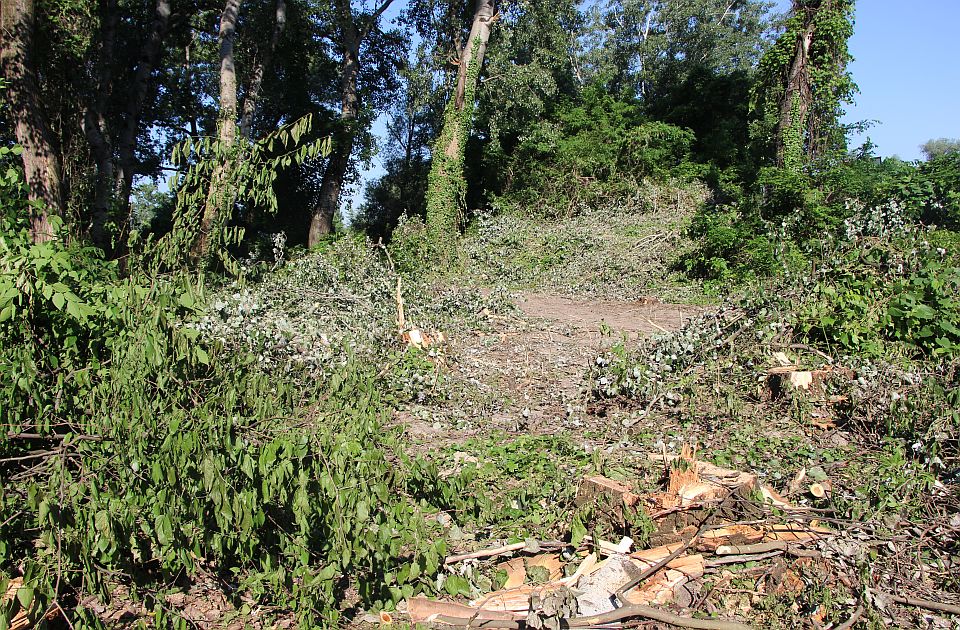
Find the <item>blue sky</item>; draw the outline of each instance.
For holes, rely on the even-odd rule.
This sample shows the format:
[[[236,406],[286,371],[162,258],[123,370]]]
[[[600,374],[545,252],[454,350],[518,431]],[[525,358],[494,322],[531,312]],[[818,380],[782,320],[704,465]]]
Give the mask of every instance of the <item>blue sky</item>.
[[[960,21],[960,0],[915,0],[906,4],[900,0],[858,0],[855,32],[849,45],[855,60],[849,67],[860,89],[854,105],[849,108],[844,122],[877,121],[864,135],[877,145],[876,154],[887,157],[896,155],[905,160],[921,159],[919,145],[934,137],[960,138],[960,36],[956,31]],[[365,182],[384,173],[379,159],[374,157],[371,168],[362,174]],[[354,192],[351,199],[356,206],[362,202],[362,184]],[[779,9],[784,11],[790,7],[789,0],[775,0]],[[382,120],[373,130],[381,136],[384,132]],[[865,137],[852,138],[851,146],[860,145]]]
[[[849,108],[845,121],[875,120],[880,121],[865,134],[877,145],[877,154],[884,156],[898,156],[907,160],[921,158],[919,145],[934,137],[960,138],[960,39],[956,30],[960,22],[960,0],[917,0],[905,3],[899,0],[858,0],[855,32],[849,45],[855,60],[849,68],[860,88],[855,105]]]

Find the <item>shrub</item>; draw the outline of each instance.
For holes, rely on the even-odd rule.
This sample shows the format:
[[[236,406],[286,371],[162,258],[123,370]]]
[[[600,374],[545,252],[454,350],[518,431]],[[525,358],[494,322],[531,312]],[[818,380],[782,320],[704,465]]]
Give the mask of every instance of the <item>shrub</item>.
[[[644,178],[662,179],[675,178],[685,180],[702,173],[702,168],[692,162],[691,153],[694,137],[692,132],[666,123],[646,120],[636,102],[616,99],[593,87],[584,91],[579,100],[559,106],[552,116],[528,132],[509,155],[508,175],[502,193],[505,201],[536,209],[543,214],[557,216],[575,214],[606,199],[629,195]]]
[[[199,278],[185,272],[151,276],[132,267],[127,277],[92,251],[62,240],[33,245],[29,239],[18,178],[0,191],[0,570],[5,577],[19,572],[25,581],[16,599],[0,609],[0,626],[23,609],[36,621],[55,600],[67,608],[89,594],[108,600],[119,582],[130,588],[130,595],[160,612],[163,592],[202,573],[216,575],[232,592],[296,613],[302,626],[335,626],[346,589],[355,589],[366,607],[386,606],[427,587],[445,552],[444,542],[421,515],[430,505],[466,507],[459,480],[441,481],[434,466],[404,456],[395,432],[382,426],[385,408],[373,363],[349,357],[308,379],[260,360],[264,356],[230,338],[205,335],[196,325],[206,313]],[[335,278],[373,260],[345,242],[339,265],[320,266]],[[78,621],[90,614],[77,608]]]
[[[934,224],[952,229],[960,229],[960,152],[952,151],[938,156],[920,165],[916,170],[908,173],[892,186],[890,192],[894,198],[901,202],[907,212],[918,220],[928,224]]]

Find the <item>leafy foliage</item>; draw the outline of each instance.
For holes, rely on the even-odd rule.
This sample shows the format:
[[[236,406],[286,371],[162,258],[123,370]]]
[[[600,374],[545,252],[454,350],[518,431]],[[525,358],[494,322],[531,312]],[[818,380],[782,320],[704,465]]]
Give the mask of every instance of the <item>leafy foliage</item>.
[[[161,593],[177,580],[211,570],[238,591],[296,612],[303,625],[327,625],[339,618],[344,589],[355,588],[367,605],[383,606],[427,587],[445,551],[443,538],[432,535],[422,513],[459,495],[429,464],[403,456],[394,431],[384,428],[381,392],[370,366],[348,357],[323,378],[283,379],[248,350],[204,337],[193,323],[203,316],[204,296],[195,277],[185,273],[120,275],[116,263],[105,263],[96,251],[60,240],[32,245],[24,217],[21,181],[15,171],[4,180],[0,312],[0,398],[4,412],[0,448],[0,571],[21,567],[25,581],[16,604],[2,611],[7,622],[22,607],[36,619],[56,600],[67,604],[91,593],[107,600],[119,579],[150,607],[159,606]]]
[[[559,216],[575,214],[609,196],[626,195],[645,177],[659,179],[671,177],[685,178],[698,172],[698,167],[691,162],[692,133],[666,123],[647,121],[638,103],[615,98],[594,87],[584,92],[580,100],[571,101],[558,108],[552,117],[530,130],[511,155],[504,176],[504,201],[538,208],[547,216]]]
[[[464,240],[465,261],[458,273],[483,285],[632,300],[645,299],[654,294],[663,300],[694,301],[699,293],[699,283],[678,272],[665,273],[688,247],[681,234],[706,193],[702,186],[692,185],[682,188],[647,181],[640,188],[608,190],[591,198],[577,197],[576,204],[567,209],[572,215],[551,219],[542,217],[543,207],[534,211],[522,205],[504,207],[499,213],[480,214]]]
[[[928,161],[948,153],[960,151],[960,140],[956,139],[942,138],[927,140],[920,148]]]
[[[940,155],[920,164],[916,169],[907,172],[884,191],[903,204],[905,211],[911,216],[927,224],[934,224],[956,230],[960,228],[960,152],[955,151]]]

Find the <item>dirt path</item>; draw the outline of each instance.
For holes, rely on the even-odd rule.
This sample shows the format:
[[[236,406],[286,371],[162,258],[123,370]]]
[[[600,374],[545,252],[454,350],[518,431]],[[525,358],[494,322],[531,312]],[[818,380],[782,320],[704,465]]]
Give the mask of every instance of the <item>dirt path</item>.
[[[562,430],[581,432],[605,428],[597,425],[607,420],[590,417],[585,410],[586,377],[592,364],[603,349],[625,339],[629,344],[653,333],[677,330],[688,320],[703,310],[699,307],[661,303],[654,299],[632,302],[570,298],[538,293],[525,293],[516,298],[519,315],[494,319],[491,330],[451,337],[448,358],[448,388],[453,399],[418,405],[401,413],[400,419],[407,425],[411,441],[431,448],[495,430],[517,433],[552,433]]]
[[[517,306],[528,318],[546,321],[556,325],[565,325],[576,330],[593,341],[599,341],[602,336],[602,328],[607,327],[615,333],[622,333],[632,340],[657,332],[673,331],[678,329],[691,317],[703,309],[684,305],[666,304],[652,298],[634,302],[622,302],[571,298],[538,293],[526,293],[517,300]]]

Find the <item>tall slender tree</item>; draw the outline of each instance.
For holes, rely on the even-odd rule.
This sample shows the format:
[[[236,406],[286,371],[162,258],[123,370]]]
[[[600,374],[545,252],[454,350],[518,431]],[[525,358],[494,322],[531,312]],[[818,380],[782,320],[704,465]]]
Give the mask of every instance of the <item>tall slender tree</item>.
[[[313,209],[308,239],[308,246],[315,246],[324,236],[333,232],[333,221],[339,204],[357,133],[357,122],[361,108],[359,84],[362,48],[368,37],[376,27],[381,16],[394,0],[385,0],[368,15],[355,15],[349,0],[334,0],[333,4],[337,19],[341,60],[340,91],[340,115],[338,127],[334,137],[333,148],[324,172],[316,205]]]
[[[431,239],[435,245],[440,245],[455,237],[464,220],[465,181],[463,173],[466,142],[472,125],[477,86],[493,24],[498,17],[495,0],[476,0],[469,36],[458,52],[456,83],[445,110],[442,131],[434,145],[427,194],[427,221]]]
[[[237,78],[234,51],[236,30],[242,0],[226,0],[221,16],[218,36],[220,65],[219,80],[220,91],[219,112],[217,121],[218,141],[218,149],[221,159],[212,175],[202,216],[199,235],[194,245],[194,256],[200,258],[205,257],[209,249],[212,232],[221,215],[231,207],[233,198],[231,191],[232,184],[229,180],[237,131]]]
[[[243,101],[240,129],[240,135],[248,141],[252,140],[252,134],[254,119],[256,113],[265,74],[270,68],[280,40],[286,26],[287,16],[287,8],[285,0],[276,0],[274,22],[271,38],[267,46],[258,51],[254,65]]]
[[[119,68],[125,65],[125,61],[117,59],[118,32],[122,9],[116,0],[100,0],[100,32],[95,89],[88,99],[83,116],[83,130],[92,152],[95,164],[95,175],[91,235],[93,243],[107,251],[111,246],[107,226],[112,208],[117,207],[117,215],[126,218],[129,213],[130,196],[137,167],[137,152],[142,134],[142,116],[154,87],[154,75],[163,51],[163,42],[168,31],[172,9],[170,0],[156,0],[146,36],[140,45],[136,66],[130,79],[132,84],[124,84],[121,90],[114,90]],[[126,73],[120,72],[121,78],[127,78]]]
[[[844,104],[850,103],[857,89],[846,67],[851,59],[847,43],[853,32],[854,0],[794,0],[785,31],[761,61],[753,93],[753,106],[769,130],[764,141],[772,145],[777,166],[799,171],[807,164],[832,153],[843,152],[846,146],[846,133],[840,122]]]
[[[613,91],[625,91],[648,101],[664,91],[664,86],[681,84],[690,72],[705,70],[720,74],[753,69],[764,50],[765,38],[771,27],[770,15],[772,3],[762,0],[610,0],[602,10],[596,13],[588,64],[595,75],[605,81]]]

